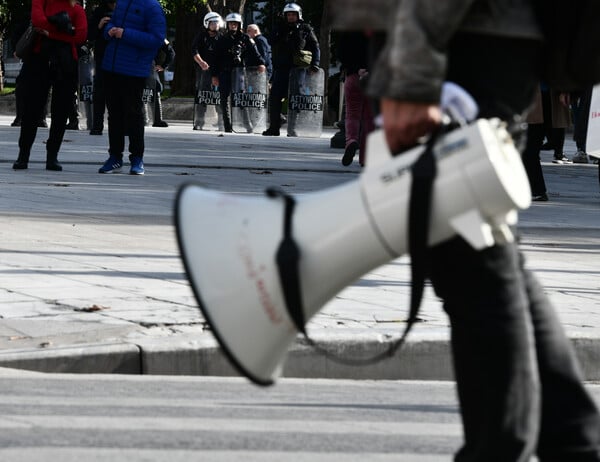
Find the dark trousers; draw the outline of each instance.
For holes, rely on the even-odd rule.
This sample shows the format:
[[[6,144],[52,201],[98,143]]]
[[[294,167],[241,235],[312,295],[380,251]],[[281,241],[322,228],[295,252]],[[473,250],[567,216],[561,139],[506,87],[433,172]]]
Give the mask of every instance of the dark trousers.
[[[39,122],[44,117],[44,108],[47,102],[49,92],[52,87],[52,96],[50,109],[51,115],[51,123],[48,140],[46,144],[47,160],[51,161],[56,159],[64,136],[67,118],[71,107],[72,96],[77,86],[77,73],[57,72],[56,68],[50,66],[47,53],[36,54],[23,64],[19,79],[19,83],[23,106],[22,120],[19,141],[19,158],[25,161],[29,159],[30,152],[36,137]]]
[[[231,70],[225,70],[219,73],[219,84],[220,102],[220,106],[222,111],[224,126],[225,131],[231,131],[232,129],[231,114],[229,106],[229,102],[232,89],[232,85]]]
[[[102,131],[104,127],[104,115],[106,107],[104,72],[101,68],[101,63],[97,63],[95,70],[93,88],[93,118],[92,129]]]
[[[526,170],[533,196],[538,196],[546,193],[546,187],[540,160],[540,151],[545,134],[545,129],[544,124],[528,124],[526,145],[522,155],[522,160]]]
[[[586,147],[587,135],[589,116],[593,87],[590,86],[582,91],[578,96],[579,98],[573,109],[574,115],[574,131],[573,138],[576,143],[577,149],[586,152]]]
[[[436,293],[441,297],[450,320],[453,356],[465,441],[455,460],[460,462],[527,461],[536,452],[541,462],[558,461],[599,461],[600,420],[597,408],[582,384],[582,377],[572,348],[549,302],[535,278],[523,265],[523,260],[515,243],[498,244],[482,251],[476,251],[459,236],[431,249],[431,280]],[[449,46],[448,79],[464,87],[479,102],[481,118],[497,116],[509,121],[531,104],[538,81],[538,48],[534,41],[466,35],[457,36]]]
[[[276,130],[280,129],[281,121],[282,99],[287,98],[288,96],[289,77],[290,69],[285,68],[281,69],[275,69],[272,78],[272,84],[269,96],[269,116],[270,122],[269,127]]]
[[[143,157],[144,151],[144,119],[142,98],[146,79],[142,77],[134,77],[105,71],[105,90],[108,113],[109,147],[109,154],[118,158],[122,158],[125,147],[125,136],[129,136],[129,147],[130,157]]]
[[[552,148],[554,152],[554,159],[560,159],[563,157],[563,153],[565,138],[565,128],[558,127],[554,127],[552,123],[552,102],[551,95],[549,90],[542,90],[541,94],[542,96],[542,106],[545,131],[545,134],[548,139],[549,144]]]

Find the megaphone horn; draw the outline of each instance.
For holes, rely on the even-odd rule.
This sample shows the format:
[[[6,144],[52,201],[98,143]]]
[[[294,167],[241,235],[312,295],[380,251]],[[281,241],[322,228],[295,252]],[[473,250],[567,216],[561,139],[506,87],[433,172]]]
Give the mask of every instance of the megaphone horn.
[[[394,158],[390,155],[382,130],[369,135],[367,147],[369,163],[358,179],[335,187],[293,198],[272,190],[264,197],[249,197],[212,191],[195,184],[185,184],[178,191],[175,206],[175,222],[179,247],[188,277],[203,314],[224,351],[236,368],[256,384],[270,385],[281,373],[287,350],[297,334],[328,300],[359,277],[406,252],[408,213],[412,165],[423,149],[418,146]],[[433,246],[458,234],[478,249],[513,238],[508,225],[516,223],[516,208],[527,208],[531,199],[529,184],[520,157],[503,125],[498,120],[481,120],[440,137],[433,149],[437,162],[437,177],[433,186],[431,217],[428,244]]]

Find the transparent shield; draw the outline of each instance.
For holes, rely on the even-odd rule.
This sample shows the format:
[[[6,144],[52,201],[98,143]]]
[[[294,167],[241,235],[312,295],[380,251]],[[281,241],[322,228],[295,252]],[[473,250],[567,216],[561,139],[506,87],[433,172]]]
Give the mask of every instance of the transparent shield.
[[[231,96],[232,114],[232,126],[234,131],[238,133],[261,133],[266,130],[268,113],[268,101],[267,78],[266,72],[259,72],[258,67],[249,67],[247,68],[235,68],[232,72],[232,92]]]
[[[290,71],[288,105],[287,136],[310,137],[320,137],[322,132],[324,97],[324,71],[320,68],[318,72],[313,72],[308,69],[300,68],[295,68]]]
[[[150,104],[154,103],[154,101],[156,90],[156,82],[155,77],[153,71],[146,79],[142,97],[143,104]]]
[[[194,103],[193,126],[194,130],[220,131],[224,130],[222,111],[220,107],[220,95],[217,87],[212,86],[212,79],[210,71],[204,71],[197,67],[196,84],[196,93]]]
[[[91,129],[92,121],[92,108],[94,61],[92,54],[88,52],[89,53],[82,54],[78,62],[79,81],[78,96],[79,106],[78,110],[80,117],[80,124],[85,118],[85,126],[87,130]]]

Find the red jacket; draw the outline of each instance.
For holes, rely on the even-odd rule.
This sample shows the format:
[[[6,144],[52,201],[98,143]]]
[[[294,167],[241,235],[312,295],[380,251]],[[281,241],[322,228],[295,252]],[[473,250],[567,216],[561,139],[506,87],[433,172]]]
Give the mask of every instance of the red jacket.
[[[66,42],[71,44],[74,59],[78,59],[76,46],[85,42],[87,35],[87,21],[85,11],[82,6],[78,4],[72,5],[70,0],[32,0],[32,6],[31,17],[32,25],[36,28],[45,30],[49,32],[49,38],[55,40]],[[66,11],[70,18],[75,30],[75,34],[71,35],[67,33],[58,31],[57,27],[49,22],[47,18],[62,11]],[[41,45],[41,38],[36,45],[34,51],[39,52]]]

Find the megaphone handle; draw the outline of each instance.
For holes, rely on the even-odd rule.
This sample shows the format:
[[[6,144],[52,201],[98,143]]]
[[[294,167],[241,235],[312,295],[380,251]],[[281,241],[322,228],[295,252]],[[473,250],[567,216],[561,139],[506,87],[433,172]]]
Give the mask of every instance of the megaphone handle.
[[[306,322],[304,314],[302,296],[300,285],[300,278],[299,263],[301,254],[292,234],[292,220],[296,202],[294,198],[279,188],[271,187],[266,190],[268,197],[275,198],[282,198],[284,201],[284,216],[283,237],[276,254],[276,260],[279,277],[288,313],[292,319],[298,331],[302,333],[306,336],[305,325]]]
[[[411,257],[411,292],[410,309],[407,330],[416,322],[423,293],[425,280],[428,272],[428,241],[433,189],[433,185],[437,172],[436,161],[433,151],[433,147],[443,129],[439,128],[430,135],[425,150],[412,166],[412,179],[409,202],[409,212],[408,235],[409,253]]]

